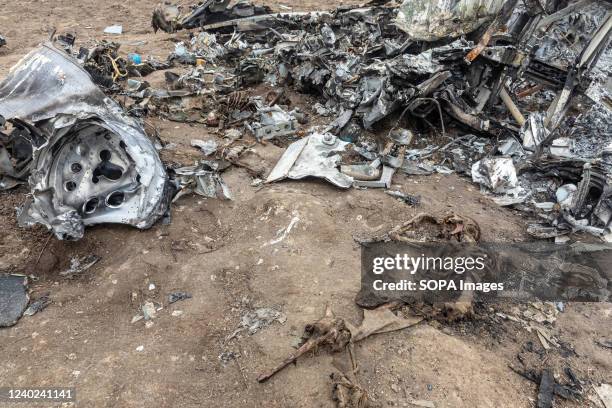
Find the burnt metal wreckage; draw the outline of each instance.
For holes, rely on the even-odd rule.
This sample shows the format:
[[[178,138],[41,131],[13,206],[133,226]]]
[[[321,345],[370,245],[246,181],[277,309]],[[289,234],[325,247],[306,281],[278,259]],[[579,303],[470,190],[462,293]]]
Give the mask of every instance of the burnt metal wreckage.
[[[495,1],[462,0],[454,3],[406,0],[399,5],[385,5],[375,1],[360,7],[343,6],[328,12],[257,14],[238,18],[230,11],[202,14],[211,1],[194,9],[200,30],[189,44],[179,44],[173,57],[197,66],[184,78],[201,78],[204,72],[198,61],[214,61],[217,67],[210,82],[232,84],[215,92],[232,96],[248,85],[263,82],[315,95],[321,99],[314,109],[317,114],[336,117],[330,124],[291,144],[266,181],[271,182],[286,178],[321,177],[342,188],[355,187],[390,187],[394,171],[416,174],[457,171],[472,177],[495,202],[527,211],[543,220],[528,227],[534,237],[553,238],[578,230],[609,238],[612,219],[612,168],[610,52],[611,8],[608,2],[584,1],[573,3],[529,0]],[[223,111],[213,110],[213,115],[225,114],[229,124],[244,124],[248,131],[262,107],[246,104]],[[428,143],[411,135],[436,121],[435,131],[449,141],[442,146],[430,145],[409,149],[410,145]],[[367,130],[384,128],[388,118],[400,117],[384,141],[367,139]],[[158,22],[168,6],[161,6],[154,14],[153,26],[172,32],[181,25]],[[276,120],[279,136],[291,136],[296,132],[286,118]],[[269,139],[276,138],[273,119],[268,126]],[[398,127],[404,119],[410,124],[410,130]],[[271,103],[267,109],[283,110]],[[446,132],[451,125],[456,137]]]
[[[27,180],[32,190],[31,195],[19,211],[18,220],[20,224],[26,226],[38,223],[45,225],[60,239],[80,239],[83,235],[85,226],[103,223],[121,223],[143,228],[151,227],[166,211],[171,189],[166,171],[153,145],[139,124],[98,88],[79,64],[64,52],[47,43],[27,54],[11,71],[8,76],[0,85],[0,117],[10,132],[2,133],[0,186],[5,190]]]
[[[263,6],[259,6],[246,2],[236,2],[230,5],[231,0],[205,0],[184,14],[179,5],[166,5],[155,10],[153,14],[152,23],[153,28],[156,32],[160,29],[167,32],[173,32],[183,29],[196,28],[204,24],[208,24],[233,19],[249,17],[256,15],[267,14],[271,12],[270,8]]]
[[[96,94],[79,112],[91,112],[85,120],[70,103],[60,103],[63,109],[49,109],[57,102],[48,100],[48,106],[30,106],[26,115],[5,107],[10,100],[28,98],[32,88],[18,88],[20,73],[28,71],[22,60],[0,88],[0,113],[15,129],[3,137],[4,148],[0,152],[3,186],[9,187],[29,177],[34,203],[20,212],[24,223],[40,222],[52,227],[58,236],[77,238],[82,235],[82,226],[100,222],[122,222],[142,227],[150,226],[169,205],[167,184],[210,197],[230,198],[230,193],[218,174],[250,149],[242,134],[251,133],[257,142],[272,142],[288,149],[271,172],[252,171],[268,183],[288,178],[320,177],[342,188],[386,188],[389,194],[414,206],[419,199],[389,191],[396,171],[411,175],[455,172],[469,176],[498,204],[521,210],[540,220],[527,229],[534,237],[563,239],[570,232],[583,231],[610,240],[612,220],[611,54],[612,6],[606,1],[466,0],[451,2],[404,0],[401,4],[373,1],[358,7],[342,6],[330,11],[272,13],[270,9],[244,1],[208,0],[192,7],[162,4],[153,12],[152,25],[155,31],[192,30],[188,41],[178,42],[165,62],[150,59],[137,65],[119,55],[117,44],[101,42],[93,49],[73,50],[74,36],[56,36],[55,44],[73,56],[64,56],[87,86],[73,91],[82,95]],[[217,129],[226,138],[202,163],[169,171],[171,181],[137,121],[147,115],[183,122],[197,122]],[[102,186],[79,182],[73,194],[68,174],[51,165],[55,159],[54,142],[66,143],[77,134],[89,144],[99,135],[86,119],[107,130],[110,160],[100,156],[81,164],[83,171],[102,172]],[[306,128],[308,113],[292,107],[285,94],[289,89],[319,98],[311,110],[319,117],[329,117],[329,124]],[[133,213],[114,208],[109,176],[117,166],[121,168],[122,197]],[[166,89],[154,89],[142,78],[159,68],[165,70]],[[128,97],[127,117],[100,89],[108,94]],[[63,93],[71,80],[49,75],[46,81]],[[138,152],[124,140],[127,148],[113,145],[129,136],[146,146]],[[262,83],[274,89],[264,96],[254,96],[252,88]],[[138,165],[142,159],[155,164],[145,169]],[[60,51],[52,51],[57,64]],[[67,114],[73,121],[64,127]],[[155,200],[142,200],[149,193]],[[97,205],[87,205],[95,196]],[[62,165],[73,158],[62,157]],[[54,49],[49,43],[42,51]]]

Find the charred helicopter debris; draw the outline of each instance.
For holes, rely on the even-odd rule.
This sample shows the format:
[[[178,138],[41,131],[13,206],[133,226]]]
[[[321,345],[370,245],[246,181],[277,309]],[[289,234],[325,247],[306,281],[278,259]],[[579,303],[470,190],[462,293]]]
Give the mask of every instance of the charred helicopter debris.
[[[168,177],[153,145],[137,122],[128,116],[92,82],[84,69],[62,51],[47,43],[26,55],[0,85],[0,116],[12,126],[9,134],[1,133],[2,141],[3,186],[9,187],[28,178],[32,193],[17,215],[19,222],[23,227],[39,223],[48,227],[59,239],[77,239],[82,238],[85,226],[103,223],[121,223],[143,228],[151,227],[166,211],[170,194]],[[7,152],[17,161],[14,168]]]
[[[204,25],[233,19],[237,19],[270,13],[270,8],[263,6],[256,6],[247,2],[240,2],[230,5],[231,0],[205,0],[198,5],[192,7],[184,12],[181,6],[176,5],[162,4],[154,11],[152,19],[152,26],[155,32],[160,29],[166,32],[173,32],[183,29],[196,28]]]
[[[471,33],[484,24],[493,20],[499,12],[504,4],[503,0],[488,1],[478,0],[461,0],[456,3],[441,2],[433,0],[423,1],[407,0],[401,4],[395,22],[399,28],[409,34],[411,39],[417,41],[433,41],[460,36]]]
[[[212,153],[236,163],[240,155],[249,150],[241,136],[250,133],[258,142],[272,141],[288,149],[267,177],[267,183],[287,178],[321,177],[342,188],[390,188],[394,174],[460,173],[471,177],[496,203],[525,211],[539,220],[527,230],[536,237],[547,238],[582,231],[610,240],[612,217],[612,148],[610,136],[610,56],[611,6],[605,2],[585,2],[584,7],[528,1],[490,2],[462,0],[454,8],[445,3],[407,0],[398,5],[381,5],[375,1],[360,7],[342,6],[330,12],[275,13],[251,3],[208,0],[191,8],[164,4],[153,12],[152,27],[169,32],[195,28],[188,41],[178,42],[165,63],[149,59],[138,64],[120,56],[117,44],[104,42],[93,48],[73,52],[74,36],[58,36],[55,42],[73,55],[104,91],[129,97],[128,112],[135,116],[156,115],[174,121],[200,123],[233,137]],[[23,182],[31,170],[29,145],[37,146],[51,136],[36,134],[34,144],[19,134],[33,130],[3,111],[17,129],[0,150],[4,188]],[[209,196],[229,197],[228,188],[221,182],[212,159],[205,168],[180,169],[177,186]],[[58,236],[81,236],[80,220],[48,197],[34,195],[38,208],[30,215],[28,206],[21,212],[22,223],[40,222],[43,205],[54,207],[50,222]],[[309,118],[283,96],[290,89],[319,98],[312,112],[332,118],[327,126],[305,128]],[[167,89],[152,88],[146,81],[133,78],[173,67],[183,66],[183,74],[165,70]],[[134,157],[111,153],[119,162],[101,160],[105,172],[115,165],[128,170]],[[252,88],[261,84],[282,89],[263,98],[251,92]],[[148,227],[153,219],[141,214],[121,222]],[[116,196],[97,197],[97,201],[79,211],[91,210],[96,202],[111,209]],[[389,121],[398,121],[385,136],[372,137],[389,126]],[[30,179],[45,172],[46,163],[40,163]],[[71,207],[86,205],[88,197],[80,197]],[[72,194],[67,183],[59,196]],[[49,191],[49,185],[39,184],[35,189]],[[159,215],[162,207],[148,211]],[[88,220],[97,218],[77,213]]]
[[[548,230],[529,228],[531,234],[542,237],[580,231],[609,237],[612,214],[610,198],[610,32],[612,28],[611,6],[604,2],[585,2],[584,6],[552,4],[545,9],[537,2],[527,1],[494,2],[460,1],[455,7],[445,3],[404,0],[399,6],[382,6],[372,3],[360,8],[340,7],[332,12],[256,14],[239,18],[222,7],[212,11],[210,1],[198,7],[201,31],[182,52],[192,61],[215,60],[217,76],[237,79],[221,95],[261,81],[321,97],[314,112],[335,117],[326,129],[326,139],[317,132],[293,143],[268,177],[268,183],[285,178],[321,177],[341,187],[389,187],[395,170],[413,174],[454,171],[470,175],[496,202],[537,213]],[[230,112],[211,111],[226,117],[219,123],[242,124],[260,139],[294,136],[295,126],[288,111],[252,100],[241,108]],[[411,149],[406,146],[423,141],[413,138],[402,144],[390,136],[376,146],[368,145],[361,130],[381,129],[388,117],[401,112],[398,122],[408,120],[422,134],[424,124],[451,141],[446,146]],[[581,185],[569,203],[566,196],[561,212],[554,196],[566,184]],[[320,149],[327,138],[342,147],[326,154]],[[473,133],[468,141],[448,134],[449,125],[455,135],[463,129]],[[366,162],[346,158],[357,151]],[[198,77],[204,68],[196,66],[189,76]],[[319,154],[307,153],[319,142]],[[347,154],[344,141],[352,143]],[[270,119],[269,125],[257,117]],[[159,20],[159,9],[152,20]],[[211,95],[202,86],[199,91]]]

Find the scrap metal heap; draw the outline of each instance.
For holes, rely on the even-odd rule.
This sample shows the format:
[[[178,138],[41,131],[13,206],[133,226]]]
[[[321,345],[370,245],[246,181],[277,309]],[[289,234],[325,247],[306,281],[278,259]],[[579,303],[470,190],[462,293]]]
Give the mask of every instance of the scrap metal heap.
[[[171,64],[158,61],[152,58],[136,63],[128,58],[122,57],[119,53],[120,44],[103,40],[97,43],[92,48],[81,47],[77,50],[73,50],[76,38],[71,34],[58,35],[55,39],[55,45],[63,49],[69,54],[73,56],[77,61],[89,74],[93,82],[107,92],[117,92],[121,90],[120,81],[127,81],[128,78],[143,77],[157,70],[170,68]]]
[[[208,0],[189,9],[163,4],[153,12],[152,27],[169,32],[191,28],[190,41],[178,42],[166,62],[133,63],[120,57],[113,43],[102,43],[94,49],[72,52],[73,38],[59,36],[56,42],[73,55],[106,92],[129,96],[128,112],[134,116],[154,115],[181,122],[197,122],[223,130],[227,143],[216,153],[233,162],[248,149],[241,135],[248,131],[259,141],[269,140],[288,148],[266,182],[287,178],[320,177],[342,188],[389,187],[396,171],[412,175],[455,172],[470,176],[496,203],[514,207],[542,220],[528,229],[537,238],[559,237],[580,230],[610,239],[612,216],[611,59],[612,6],[606,1],[464,0],[453,2],[405,0],[401,4],[373,1],[361,7],[342,6],[332,11],[275,13],[244,1]],[[28,165],[28,145],[34,146],[34,162],[38,147],[58,133],[39,126],[41,110],[31,106],[29,127],[20,123],[25,118],[5,109],[5,98],[15,98],[17,67],[0,89],[0,113],[18,129],[27,129],[33,137],[4,136],[3,166],[4,184],[21,180],[35,168]],[[177,171],[179,187],[209,196],[229,198],[229,192],[217,174],[218,164],[210,160]],[[285,93],[290,89],[320,98],[311,111],[320,117],[331,117],[326,125],[301,130],[308,121],[307,112],[289,106]],[[40,162],[37,176],[51,180],[39,185],[34,172],[29,180],[42,213],[38,190],[59,191],[53,180],[67,181],[66,175],[50,177],[55,168]],[[166,89],[153,89],[142,78],[150,72],[180,65],[191,67],[182,75],[166,70]],[[137,153],[111,153],[112,164],[123,168],[122,178],[139,173]],[[77,198],[61,199],[86,220],[87,193]],[[260,83],[275,89],[264,96],[252,96]],[[47,212],[65,214],[58,202],[48,202]],[[44,120],[64,122],[54,117],[64,111],[43,113]],[[18,164],[7,168],[8,152]],[[75,195],[64,184],[61,196]],[[100,156],[92,168],[109,162]],[[109,208],[108,197],[94,195]],[[109,132],[124,138],[122,133],[110,127]],[[74,107],[64,105],[69,114],[75,115]],[[130,172],[130,160],[136,162],[135,172]],[[92,189],[88,182],[77,188]]]
[[[399,169],[411,175],[454,171],[470,175],[497,203],[522,209],[542,219],[542,224],[530,225],[529,232],[540,238],[556,237],[578,230],[609,237],[612,218],[612,140],[610,133],[610,33],[612,26],[609,2],[584,1],[574,2],[525,0],[499,1],[461,0],[455,3],[407,0],[398,6],[372,2],[362,7],[340,7],[330,12],[282,13],[238,18],[227,16],[225,21],[200,20],[201,31],[187,44],[179,44],[171,59],[193,64],[215,63],[215,73],[198,65],[182,79],[213,75],[209,82],[229,84],[225,89],[215,89],[215,98],[260,82],[320,96],[314,112],[336,118],[326,127],[292,144],[269,176],[268,183],[284,178],[321,177],[341,187],[389,187],[393,173]],[[202,115],[226,115],[224,123],[243,124],[249,130],[256,116],[247,109],[220,112],[214,103],[204,103]],[[390,128],[385,119],[398,117],[396,126],[387,132],[386,140],[370,143],[364,130]],[[435,125],[435,132],[450,140],[443,146],[428,144],[422,124]],[[356,163],[346,157],[358,153],[366,163]],[[421,133],[422,137],[395,139],[400,134]],[[191,92],[207,92],[203,82]],[[294,135],[293,124],[281,136]],[[403,119],[410,129],[398,128]],[[277,105],[265,109],[283,110]],[[288,122],[278,119],[279,126]],[[424,146],[410,149],[411,144]]]

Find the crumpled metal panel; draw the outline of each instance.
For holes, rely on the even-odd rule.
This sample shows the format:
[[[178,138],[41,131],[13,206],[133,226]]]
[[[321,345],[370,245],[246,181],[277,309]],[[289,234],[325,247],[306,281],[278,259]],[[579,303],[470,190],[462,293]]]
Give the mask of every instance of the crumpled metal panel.
[[[85,226],[103,223],[121,223],[143,228],[151,227],[165,212],[169,203],[168,177],[155,149],[140,125],[124,113],[120,107],[94,84],[85,70],[67,54],[46,43],[26,55],[9,73],[7,77],[0,85],[0,115],[9,120],[18,120],[29,124],[32,132],[38,132],[40,143],[33,146],[29,182],[33,195],[19,212],[19,224],[27,226],[37,223],[47,225],[59,239],[77,239],[82,237]]]
[[[278,137],[292,135],[296,133],[298,126],[298,121],[295,115],[295,111],[288,112],[278,105],[268,106],[264,105],[261,100],[256,100],[258,122],[254,122],[250,126],[257,140],[269,140]]]
[[[497,193],[502,193],[516,187],[518,183],[515,167],[511,158],[498,157],[492,158],[485,158],[473,164],[471,171],[472,178],[474,182],[483,185]]]
[[[288,147],[279,161],[271,172],[266,180],[267,183],[281,180],[286,178],[295,179],[302,179],[308,177],[315,177],[322,178],[339,187],[344,188],[350,188],[353,183],[353,178],[340,172],[338,169],[341,159],[340,153],[344,151],[349,143],[340,140],[332,134],[328,133],[323,134],[315,133],[311,135],[295,142]]]
[[[435,41],[447,38],[455,38],[472,32],[493,19],[503,6],[504,0],[404,0],[400,7],[395,23],[400,29],[408,34],[412,39],[422,41]]]
[[[215,162],[204,160],[193,166],[182,167],[174,170],[176,174],[180,186],[180,190],[174,198],[174,202],[184,195],[194,192],[199,195],[210,198],[215,198],[231,200],[232,196],[228,187],[223,180],[218,172],[218,166]]]

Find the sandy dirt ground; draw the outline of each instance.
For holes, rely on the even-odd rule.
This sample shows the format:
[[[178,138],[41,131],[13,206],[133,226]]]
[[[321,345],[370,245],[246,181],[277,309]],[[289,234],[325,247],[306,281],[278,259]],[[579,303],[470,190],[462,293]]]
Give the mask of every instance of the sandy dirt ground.
[[[336,314],[358,324],[363,312],[353,303],[360,284],[360,248],[353,238],[382,233],[424,210],[436,214],[458,213],[474,218],[483,229],[484,240],[506,242],[527,240],[525,219],[519,214],[496,206],[481,195],[476,185],[456,175],[419,177],[394,176],[395,188],[423,197],[420,207],[410,207],[377,190],[341,191],[320,181],[284,182],[255,188],[246,170],[234,166],[223,175],[234,196],[234,201],[207,200],[197,196],[182,198],[172,207],[172,223],[142,231],[118,225],[90,228],[80,242],[57,242],[44,228],[22,229],[16,225],[15,210],[27,195],[27,188],[0,193],[0,271],[30,274],[33,299],[48,292],[54,302],[39,314],[23,318],[15,327],[0,330],[0,386],[77,387],[77,407],[332,407],[330,375],[342,355],[324,351],[304,357],[264,384],[257,383],[256,376],[292,352],[305,324],[320,318],[327,303]],[[409,400],[433,401],[436,407],[534,407],[538,387],[509,369],[529,341],[539,347],[538,338],[512,322],[495,322],[483,316],[495,314],[491,309],[477,319],[453,323],[431,320],[401,331],[375,336],[360,343],[355,351],[361,383],[380,406],[409,406]],[[121,53],[136,52],[164,59],[173,47],[172,39],[188,34],[154,34],[148,21],[156,2],[151,0],[97,1],[40,0],[36,1],[0,1],[0,32],[9,43],[0,50],[0,78],[26,53],[53,32],[74,31],[80,44],[106,38],[122,43]],[[612,383],[612,352],[597,345],[596,340],[611,337],[612,305],[570,304],[551,329],[564,346],[544,353],[558,376],[569,365],[582,380]],[[189,145],[192,138],[215,137],[204,126],[151,120],[164,142],[177,144],[175,150],[162,152],[163,161],[189,165],[201,155]],[[246,311],[261,307],[275,307],[286,315],[285,323],[276,322],[251,336],[244,332],[228,341]],[[65,279],[58,273],[67,268],[72,257],[95,254],[102,260],[80,277]],[[256,146],[250,159],[269,170],[282,153],[282,149],[271,144]],[[164,304],[152,326],[131,322],[145,299]],[[590,387],[583,402],[555,401],[558,407],[598,407]],[[310,0],[292,6],[307,10],[336,6],[329,2]],[[174,291],[190,292],[193,298],[168,305],[167,294]],[[104,36],[103,28],[112,24],[123,24],[124,35]],[[292,222],[293,227],[283,240],[276,240]],[[157,72],[150,81],[163,80],[163,73]]]

